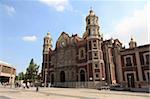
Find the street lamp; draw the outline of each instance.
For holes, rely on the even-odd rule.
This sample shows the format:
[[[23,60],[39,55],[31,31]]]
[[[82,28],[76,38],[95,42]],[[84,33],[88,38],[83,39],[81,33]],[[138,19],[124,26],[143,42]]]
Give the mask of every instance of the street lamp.
[[[47,69],[45,69],[45,86],[46,88],[47,76]]]
[[[94,80],[92,79],[94,78],[90,77],[90,81]]]
[[[103,77],[102,80],[103,81],[106,79]]]

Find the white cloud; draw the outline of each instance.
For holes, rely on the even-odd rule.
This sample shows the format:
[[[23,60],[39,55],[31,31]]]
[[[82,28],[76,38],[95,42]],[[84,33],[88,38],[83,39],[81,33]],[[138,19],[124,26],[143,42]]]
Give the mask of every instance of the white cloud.
[[[138,43],[138,45],[145,44],[149,43],[148,26],[148,24],[150,24],[149,20],[150,16],[149,12],[150,10],[150,5],[147,3],[144,7],[143,9],[134,11],[132,15],[128,16],[125,17],[121,20],[115,25],[116,27],[114,28],[114,32],[115,32],[114,36],[117,36],[123,40],[123,42],[124,42],[128,43],[130,39],[128,39],[132,36]],[[125,45],[127,45],[126,43]]]
[[[8,5],[4,4],[6,5],[1,5],[3,6],[5,11],[6,11],[7,14],[11,16],[15,14],[16,12],[15,8],[12,6]]]
[[[22,37],[22,40],[30,42],[35,42],[37,39],[37,37],[33,35],[34,36],[26,36]]]
[[[63,12],[66,8],[71,8],[71,5],[70,5],[68,0],[39,0],[41,3],[42,1],[42,3],[54,8],[59,12]]]

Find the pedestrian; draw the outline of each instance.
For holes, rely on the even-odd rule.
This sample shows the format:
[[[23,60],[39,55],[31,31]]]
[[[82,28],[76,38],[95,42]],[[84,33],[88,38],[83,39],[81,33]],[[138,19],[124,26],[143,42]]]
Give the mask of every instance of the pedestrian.
[[[29,90],[30,85],[29,81],[28,83],[27,81],[27,87]]]
[[[36,92],[38,92],[39,91],[38,84],[36,86]]]
[[[25,90],[26,85],[24,82],[22,85]]]

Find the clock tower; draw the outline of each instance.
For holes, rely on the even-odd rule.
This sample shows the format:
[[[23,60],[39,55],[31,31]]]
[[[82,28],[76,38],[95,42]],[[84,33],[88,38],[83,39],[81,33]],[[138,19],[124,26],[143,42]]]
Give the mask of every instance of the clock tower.
[[[102,40],[102,36],[100,34],[100,30],[99,32],[100,27],[98,23],[98,15],[97,17],[92,9],[89,11],[89,15],[86,18],[86,30],[83,36],[84,40],[85,38],[87,42],[87,55],[88,65],[89,71],[88,75],[89,77],[89,81],[101,81],[105,82],[105,66],[103,58],[103,53],[101,47]],[[89,73],[92,72],[92,74]]]

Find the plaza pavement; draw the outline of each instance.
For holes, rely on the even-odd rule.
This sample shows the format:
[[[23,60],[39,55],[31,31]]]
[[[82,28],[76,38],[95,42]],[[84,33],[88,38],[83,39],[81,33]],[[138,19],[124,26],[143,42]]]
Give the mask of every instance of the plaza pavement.
[[[94,89],[75,88],[39,88],[39,90],[38,92],[34,91],[37,89],[35,88],[26,89],[18,88],[0,87],[0,99],[149,99],[150,95],[150,94],[146,93],[140,93],[130,92],[116,91],[102,90],[102,91]]]

